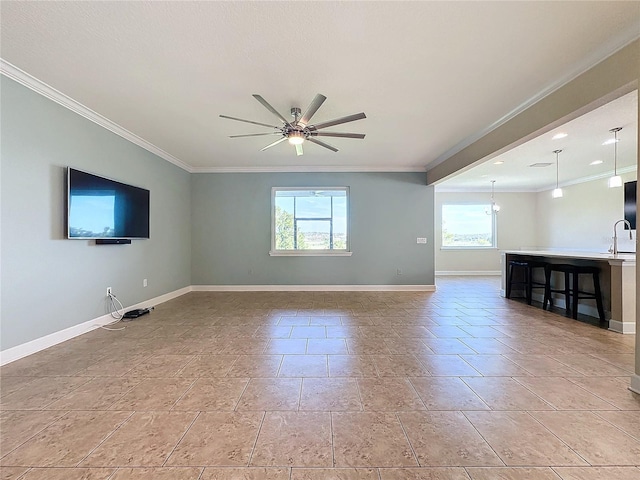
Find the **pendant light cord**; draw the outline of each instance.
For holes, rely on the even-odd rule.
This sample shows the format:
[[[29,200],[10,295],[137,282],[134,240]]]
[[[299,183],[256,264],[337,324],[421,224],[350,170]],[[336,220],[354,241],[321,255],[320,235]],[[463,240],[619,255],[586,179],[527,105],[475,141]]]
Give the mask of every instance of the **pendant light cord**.
[[[563,150],[555,150],[554,152],[556,155],[556,189],[560,188],[559,187],[559,153],[563,152],[561,151]]]
[[[614,176],[617,176],[617,145],[618,141],[617,136],[619,129],[614,129]]]

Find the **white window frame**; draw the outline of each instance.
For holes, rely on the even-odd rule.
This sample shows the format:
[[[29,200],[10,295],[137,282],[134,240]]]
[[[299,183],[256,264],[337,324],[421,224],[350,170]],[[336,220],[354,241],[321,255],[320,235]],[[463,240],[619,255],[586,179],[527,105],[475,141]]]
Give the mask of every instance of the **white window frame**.
[[[440,236],[441,250],[486,250],[497,249],[497,218],[498,214],[494,211],[492,211],[492,207],[490,203],[480,202],[466,203],[448,202],[441,205],[440,218],[441,234]],[[443,237],[444,233],[444,210],[446,206],[483,206],[485,210],[491,212],[486,215],[491,216],[492,228],[491,226],[492,244],[484,246],[480,245],[470,246],[445,246]]]
[[[348,186],[342,187],[337,187],[272,187],[271,194],[271,248],[269,252],[269,256],[352,256],[350,245],[350,192]],[[346,215],[347,219],[346,232],[346,249],[334,250],[325,249],[315,250],[276,250],[275,245],[276,221],[275,215],[276,209],[275,200],[277,191],[306,191],[304,190],[313,191],[319,190],[326,191],[344,191],[346,194]]]

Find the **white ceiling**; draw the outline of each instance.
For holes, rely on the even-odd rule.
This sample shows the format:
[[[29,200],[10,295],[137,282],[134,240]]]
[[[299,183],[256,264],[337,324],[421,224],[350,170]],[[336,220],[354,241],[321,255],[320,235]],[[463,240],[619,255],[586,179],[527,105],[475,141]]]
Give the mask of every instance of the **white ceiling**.
[[[177,160],[191,171],[311,170],[420,170],[542,94],[550,91],[640,36],[640,10],[638,2],[248,2],[128,2],[0,2],[1,58],[167,153],[164,157]],[[328,141],[340,149],[337,154],[316,145],[305,145],[305,155],[299,158],[286,142],[260,153],[271,137],[229,139],[227,135],[263,132],[267,129],[219,118],[219,113],[271,124],[275,118],[250,95],[259,93],[286,117],[292,105],[305,109],[317,92],[329,97],[313,119],[318,122],[364,111],[369,118],[329,129],[368,134],[365,140],[337,139]],[[547,157],[548,147],[523,156]],[[604,131],[620,123],[611,119]]]
[[[634,91],[596,109],[542,135],[439,183],[437,191],[489,191],[494,179],[496,191],[541,191],[555,188],[557,175],[560,186],[613,175],[615,162],[618,173],[635,171],[637,167],[637,148],[638,90]],[[614,161],[614,144],[602,144],[615,137],[609,130],[622,127],[618,133],[617,162]],[[558,156],[558,172],[556,172],[556,150],[563,150]],[[552,138],[559,133],[565,133],[566,137],[558,139]],[[548,166],[531,167],[531,165],[549,163]],[[595,166],[590,164],[595,161],[603,161]]]

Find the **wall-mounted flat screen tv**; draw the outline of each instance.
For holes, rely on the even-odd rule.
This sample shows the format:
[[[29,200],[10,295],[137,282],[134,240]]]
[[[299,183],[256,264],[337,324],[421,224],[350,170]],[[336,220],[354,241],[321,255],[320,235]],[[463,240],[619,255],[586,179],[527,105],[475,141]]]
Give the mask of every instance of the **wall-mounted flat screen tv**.
[[[637,181],[633,181],[624,183],[624,217],[631,225],[631,229],[634,230],[638,227],[636,225],[637,209],[637,201],[636,197],[637,185]],[[625,229],[627,228],[625,224]]]
[[[149,190],[133,186],[68,167],[68,186],[67,207],[68,211],[67,230],[69,239],[132,239],[149,238],[149,216],[150,194]]]

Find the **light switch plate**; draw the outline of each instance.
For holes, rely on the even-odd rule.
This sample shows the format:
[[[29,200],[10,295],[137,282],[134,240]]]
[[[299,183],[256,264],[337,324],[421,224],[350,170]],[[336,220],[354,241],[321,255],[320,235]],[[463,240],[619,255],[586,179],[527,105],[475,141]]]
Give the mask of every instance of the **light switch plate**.
[[[417,244],[426,244],[427,242],[427,238],[423,237],[417,237]]]

